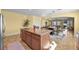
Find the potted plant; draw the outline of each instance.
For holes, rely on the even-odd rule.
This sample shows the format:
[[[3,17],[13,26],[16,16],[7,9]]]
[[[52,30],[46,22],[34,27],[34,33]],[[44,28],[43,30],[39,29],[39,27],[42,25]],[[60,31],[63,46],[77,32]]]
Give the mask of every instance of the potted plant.
[[[29,20],[27,19],[25,20],[24,21],[23,26],[24,28],[28,28],[29,24]]]

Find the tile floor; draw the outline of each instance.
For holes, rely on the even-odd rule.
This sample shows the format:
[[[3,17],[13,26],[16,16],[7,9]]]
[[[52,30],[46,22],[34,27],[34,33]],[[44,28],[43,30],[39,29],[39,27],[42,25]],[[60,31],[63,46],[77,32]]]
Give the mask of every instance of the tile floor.
[[[70,32],[69,31],[67,37],[63,38],[65,39],[51,39],[56,42],[57,45],[56,50],[76,50],[76,41],[73,34]],[[31,50],[21,39],[19,35],[16,35],[12,36],[4,37],[4,49],[7,50],[8,50],[8,45],[12,44],[10,43],[18,42],[23,46],[24,50]]]

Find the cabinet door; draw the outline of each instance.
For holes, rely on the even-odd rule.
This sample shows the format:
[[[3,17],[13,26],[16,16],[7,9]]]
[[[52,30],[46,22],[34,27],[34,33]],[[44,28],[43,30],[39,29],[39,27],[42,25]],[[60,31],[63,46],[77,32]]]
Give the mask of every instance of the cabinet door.
[[[25,32],[22,28],[21,31],[20,36],[23,41],[25,41]]]
[[[41,48],[40,45],[41,44],[40,41],[40,37],[36,35],[32,35],[32,49],[35,50],[39,50]]]
[[[27,32],[24,34],[26,35],[25,38],[26,36],[25,41],[31,48],[32,44],[32,40],[31,33]]]
[[[42,36],[41,39],[42,40],[41,43],[42,44],[41,47],[43,50],[46,50],[50,48],[50,38],[49,34],[46,34]]]

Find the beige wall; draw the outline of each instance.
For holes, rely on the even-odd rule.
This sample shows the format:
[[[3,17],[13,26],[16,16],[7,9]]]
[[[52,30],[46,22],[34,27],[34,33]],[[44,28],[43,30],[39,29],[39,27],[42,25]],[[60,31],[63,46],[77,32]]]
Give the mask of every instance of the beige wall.
[[[52,24],[51,23],[49,20],[51,20],[45,17],[42,17],[41,20],[41,26],[43,27],[47,26],[45,24],[46,21],[47,23],[48,26]]]
[[[44,17],[30,16],[25,15],[17,13],[11,12],[4,10],[0,10],[4,18],[5,32],[6,37],[8,35],[19,33],[20,33],[20,30],[23,24],[23,22],[25,19],[29,19],[30,20],[30,24],[29,27],[31,27],[35,24],[43,26],[45,26],[45,24],[46,18]],[[74,25],[75,29],[74,27],[75,31],[76,32],[74,33],[79,32],[79,12],[69,12],[71,13],[67,12],[69,13],[63,13],[55,14],[47,17],[51,17],[49,18],[53,17],[51,18],[56,17],[74,17],[74,22],[75,24]]]
[[[7,36],[16,34],[20,33],[20,29],[22,28],[23,23],[25,19],[29,19],[30,21],[29,27],[33,27],[34,24],[41,25],[41,17],[35,16],[30,16],[22,14],[17,13],[4,10],[2,10],[1,14],[3,15],[4,19],[4,23],[5,31],[4,35]]]
[[[74,17],[74,29],[75,33],[78,32],[79,32],[79,12],[67,12],[69,13],[65,12],[67,13],[59,13],[58,15],[58,13],[50,16],[50,18],[53,17],[51,18],[56,17]]]
[[[79,32],[79,11],[77,14],[77,19],[75,21],[76,32]]]
[[[35,16],[33,16],[33,25],[35,25],[41,27],[41,17]]]
[[[32,18],[34,17],[25,15],[12,12],[7,12],[9,11],[2,10],[2,14],[4,18],[4,21],[5,31],[4,35],[6,36],[20,33],[20,30],[22,26],[25,19],[29,19],[30,21],[30,28],[32,25]]]
[[[0,12],[1,14],[1,10],[0,8]]]
[[[45,25],[46,20],[45,17],[41,17],[41,26],[44,27]]]

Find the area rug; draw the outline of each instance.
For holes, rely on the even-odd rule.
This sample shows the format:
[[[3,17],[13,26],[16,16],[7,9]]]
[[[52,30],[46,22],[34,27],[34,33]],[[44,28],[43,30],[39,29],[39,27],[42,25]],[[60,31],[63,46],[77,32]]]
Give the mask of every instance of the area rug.
[[[20,42],[11,42],[13,43],[9,43],[7,47],[7,50],[25,50],[25,49]]]

